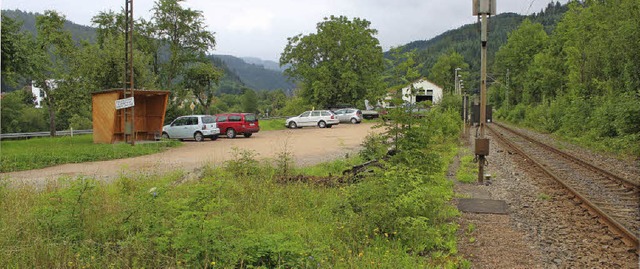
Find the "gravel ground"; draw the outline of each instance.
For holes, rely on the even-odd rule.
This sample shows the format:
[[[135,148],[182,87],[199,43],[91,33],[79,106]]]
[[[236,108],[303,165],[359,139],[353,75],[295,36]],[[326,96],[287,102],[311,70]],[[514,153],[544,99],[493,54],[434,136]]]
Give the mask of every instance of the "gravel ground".
[[[5,173],[0,173],[0,179],[4,179],[16,184],[25,184],[41,187],[62,177],[73,177],[86,176],[103,180],[109,180],[124,175],[159,175],[170,172],[179,171],[190,173],[200,170],[204,165],[219,165],[234,158],[234,151],[252,151],[257,159],[274,159],[281,153],[287,151],[291,153],[296,165],[303,166],[317,164],[358,152],[367,134],[374,132],[381,132],[380,128],[375,129],[373,123],[363,123],[361,124],[341,124],[331,128],[306,128],[259,132],[248,138],[241,137],[230,139],[223,137],[215,141],[206,140],[202,142],[186,141],[182,146],[170,149],[161,153],[124,159],[59,165],[42,169]]]
[[[623,243],[592,215],[575,201],[557,184],[548,179],[536,169],[532,169],[520,156],[511,153],[492,139],[487,172],[492,175],[491,185],[485,186],[470,184],[458,184],[456,188],[458,192],[477,197],[505,200],[509,206],[509,216],[491,215],[463,214],[460,222],[461,226],[459,246],[460,253],[473,262],[473,268],[640,268],[638,255]],[[631,160],[624,161],[593,153],[575,146],[564,144],[563,149],[570,149],[573,155],[590,156],[589,162],[608,163],[612,169],[623,170],[626,178],[638,178],[637,165]],[[543,137],[547,143],[561,144],[549,136],[535,134],[536,138]],[[476,229],[472,233],[467,232],[469,223],[476,225]],[[473,138],[469,137],[468,146],[472,145]],[[533,136],[532,132],[526,132]]]

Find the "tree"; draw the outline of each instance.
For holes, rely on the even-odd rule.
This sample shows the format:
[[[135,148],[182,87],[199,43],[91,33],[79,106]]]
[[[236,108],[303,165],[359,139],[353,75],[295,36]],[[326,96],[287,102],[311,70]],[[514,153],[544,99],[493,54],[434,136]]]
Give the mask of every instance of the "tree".
[[[246,88],[244,93],[242,97],[242,108],[244,112],[253,113],[257,112],[258,104],[257,96],[254,90],[247,88]]]
[[[155,32],[157,37],[168,44],[170,53],[168,61],[162,65],[162,77],[161,84],[167,89],[173,89],[174,87],[176,78],[182,73],[184,66],[188,63],[201,59],[208,50],[214,48],[215,44],[214,33],[207,31],[202,12],[179,6],[185,0],[158,0],[153,7],[153,20]]]
[[[332,16],[317,24],[316,33],[304,36],[300,34],[293,37],[288,38],[288,42],[280,59],[280,66],[290,65],[284,72],[293,80],[301,81],[302,87],[300,94],[311,103],[321,107],[326,107],[340,103],[358,103],[371,94],[379,93],[382,89],[381,76],[384,67],[382,50],[376,37],[377,30],[370,28],[370,22],[366,20],[357,18],[351,20],[343,16],[338,17]]]
[[[36,45],[34,54],[35,60],[33,76],[34,82],[34,86],[41,87],[45,94],[44,102],[49,112],[49,121],[50,135],[55,137],[56,127],[56,106],[58,102],[58,98],[73,98],[64,91],[69,89],[75,78],[69,75],[69,68],[73,53],[74,47],[71,38],[71,34],[63,29],[65,17],[54,11],[45,11],[43,15],[36,16],[36,26],[37,30]]]
[[[19,80],[28,76],[31,72],[32,59],[30,50],[33,46],[33,41],[30,35],[20,32],[21,23],[16,21],[13,19],[4,15],[3,12],[1,22],[1,71],[2,81],[8,85],[16,86],[18,81]]]
[[[210,108],[216,89],[214,85],[219,83],[219,81],[222,76],[222,71],[214,67],[211,62],[197,62],[188,68],[185,73],[184,80],[185,88],[191,92],[196,98],[206,113],[210,113]]]
[[[507,102],[510,104],[517,104],[523,102],[524,92],[523,86],[529,68],[533,62],[535,55],[541,52],[547,48],[549,39],[542,24],[537,23],[533,23],[526,18],[519,27],[509,34],[507,43],[498,50],[495,57],[495,73],[500,74],[505,74],[509,69],[510,76],[509,93]],[[535,91],[527,94],[536,94]],[[528,98],[529,100],[534,101],[534,99]],[[539,59],[540,62],[545,59]]]
[[[430,70],[429,76],[429,80],[437,85],[441,85],[443,89],[448,90],[452,93],[455,91],[455,71],[457,67],[463,70],[456,73],[459,74],[464,78],[468,72],[464,70],[468,70],[469,66],[464,60],[463,56],[458,53],[452,50],[449,54],[444,54],[439,57],[437,61]]]

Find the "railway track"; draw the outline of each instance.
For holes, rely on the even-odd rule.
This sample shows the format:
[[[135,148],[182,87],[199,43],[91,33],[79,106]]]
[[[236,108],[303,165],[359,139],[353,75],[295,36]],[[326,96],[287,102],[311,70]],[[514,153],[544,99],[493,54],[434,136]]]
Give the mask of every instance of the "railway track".
[[[555,180],[572,193],[587,209],[595,214],[615,233],[619,235],[623,241],[638,251],[639,247],[640,215],[639,205],[640,201],[640,182],[625,179],[614,174],[536,140],[526,135],[500,124],[494,122],[488,126],[494,137],[510,147],[538,167],[546,174]]]

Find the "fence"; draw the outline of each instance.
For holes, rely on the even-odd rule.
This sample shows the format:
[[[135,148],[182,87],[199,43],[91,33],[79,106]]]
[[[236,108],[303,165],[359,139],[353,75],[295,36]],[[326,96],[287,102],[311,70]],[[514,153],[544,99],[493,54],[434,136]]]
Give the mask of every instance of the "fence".
[[[10,133],[0,134],[0,140],[7,139],[24,139],[38,137],[50,137],[50,131],[46,131],[44,132],[39,132],[17,133]],[[56,131],[56,136],[68,136],[86,134],[92,134],[94,130],[90,129],[85,130],[72,130]]]

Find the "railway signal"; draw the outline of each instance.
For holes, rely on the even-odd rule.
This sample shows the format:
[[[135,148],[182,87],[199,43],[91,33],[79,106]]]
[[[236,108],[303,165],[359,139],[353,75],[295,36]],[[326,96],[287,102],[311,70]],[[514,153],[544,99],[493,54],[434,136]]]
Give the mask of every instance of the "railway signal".
[[[486,111],[486,106],[487,102],[486,98],[486,84],[487,72],[486,68],[487,56],[488,30],[488,16],[495,15],[496,13],[496,0],[472,0],[473,15],[478,16],[481,22],[481,78],[480,101],[480,108],[479,135],[475,141],[475,154],[477,157],[479,166],[478,180],[481,184],[484,180],[484,168],[486,161],[486,157],[489,153],[489,139],[485,137]]]

